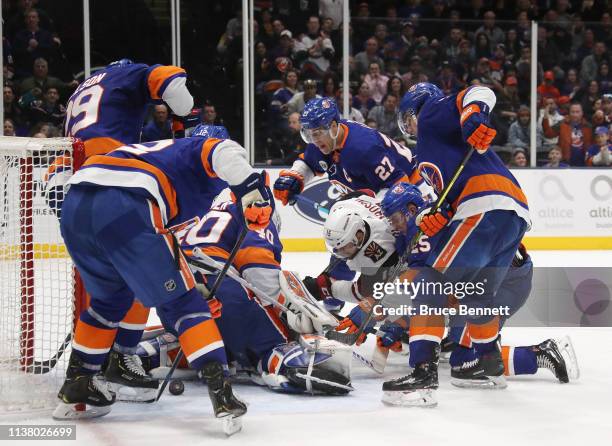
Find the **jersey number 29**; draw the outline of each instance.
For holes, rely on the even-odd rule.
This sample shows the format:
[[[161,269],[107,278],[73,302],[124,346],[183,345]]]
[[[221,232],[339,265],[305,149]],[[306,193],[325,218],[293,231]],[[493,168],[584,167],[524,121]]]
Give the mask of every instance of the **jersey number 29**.
[[[94,85],[85,89],[74,98],[69,101],[67,111],[65,132],[67,136],[75,136],[77,132],[84,129],[97,122],[101,99],[105,89],[99,85]],[[74,120],[81,114],[83,115],[81,119],[75,122]]]

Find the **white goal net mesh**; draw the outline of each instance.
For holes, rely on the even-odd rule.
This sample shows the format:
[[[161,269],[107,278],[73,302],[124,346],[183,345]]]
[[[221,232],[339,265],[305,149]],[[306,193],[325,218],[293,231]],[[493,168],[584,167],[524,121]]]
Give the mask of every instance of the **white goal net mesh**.
[[[0,413],[49,409],[55,405],[57,392],[62,382],[69,353],[65,350],[72,332],[75,307],[75,277],[72,263],[67,253],[60,233],[58,216],[63,190],[61,179],[71,174],[73,165],[73,140],[66,138],[42,139],[9,137],[0,137]],[[58,185],[55,195],[46,192],[45,187],[48,179]]]

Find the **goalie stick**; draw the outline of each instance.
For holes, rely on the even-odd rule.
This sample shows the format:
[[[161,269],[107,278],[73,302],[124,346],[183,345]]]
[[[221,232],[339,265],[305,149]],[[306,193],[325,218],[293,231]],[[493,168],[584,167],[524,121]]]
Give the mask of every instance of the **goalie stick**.
[[[329,339],[338,341],[348,345],[354,345],[362,334],[363,334],[374,315],[374,310],[377,304],[374,304],[356,331],[352,333],[339,332],[331,330],[325,335]],[[472,145],[455,172],[453,176],[429,212],[430,215],[435,214],[443,204],[448,194],[465,167],[475,150]],[[389,283],[399,276],[409,255],[418,242],[423,233],[419,228],[410,242],[409,246],[399,259],[398,262],[391,272],[386,283]],[[378,305],[382,305],[385,298],[384,296],[380,301]]]
[[[211,300],[214,296],[222,281],[226,275],[244,240],[247,234],[248,230],[246,223],[245,223],[233,248],[225,264],[216,279],[212,287],[206,300]],[[173,362],[171,367],[161,385],[155,400],[157,402],[159,400],[170,381],[178,365],[184,356],[183,348],[180,348]],[[177,242],[176,237],[175,239],[175,245]]]

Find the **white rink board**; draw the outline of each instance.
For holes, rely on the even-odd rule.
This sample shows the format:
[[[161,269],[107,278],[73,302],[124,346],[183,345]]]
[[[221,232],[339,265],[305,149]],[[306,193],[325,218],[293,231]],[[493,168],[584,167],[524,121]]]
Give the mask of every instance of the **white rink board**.
[[[532,221],[532,228],[527,237],[612,237],[612,169],[594,169],[516,169],[511,171],[518,180],[526,195],[529,203]],[[293,207],[283,206],[277,203],[283,222],[281,235],[283,239],[321,238],[321,226],[300,215],[307,206],[300,204]],[[325,179],[316,179],[316,192],[309,194],[325,204],[326,200],[335,199],[339,192]],[[281,169],[267,169],[270,174],[272,185]]]

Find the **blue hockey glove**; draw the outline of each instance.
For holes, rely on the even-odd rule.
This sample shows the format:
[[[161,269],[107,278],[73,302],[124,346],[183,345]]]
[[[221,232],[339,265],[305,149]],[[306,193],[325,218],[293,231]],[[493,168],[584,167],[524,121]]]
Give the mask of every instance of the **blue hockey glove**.
[[[283,206],[288,204],[293,205],[295,201],[293,197],[301,193],[304,187],[304,177],[298,172],[291,170],[282,170],[279,175],[273,186],[274,192],[274,197],[282,202]]]

